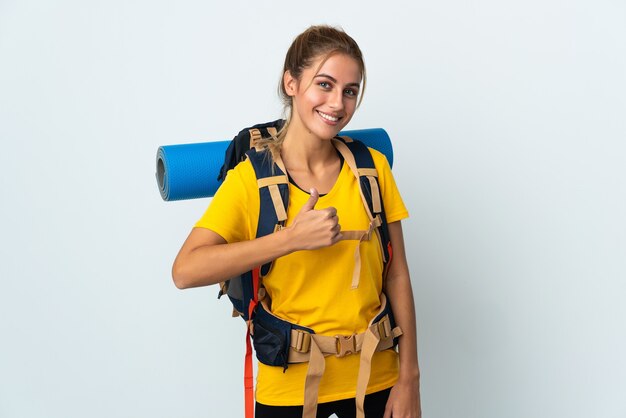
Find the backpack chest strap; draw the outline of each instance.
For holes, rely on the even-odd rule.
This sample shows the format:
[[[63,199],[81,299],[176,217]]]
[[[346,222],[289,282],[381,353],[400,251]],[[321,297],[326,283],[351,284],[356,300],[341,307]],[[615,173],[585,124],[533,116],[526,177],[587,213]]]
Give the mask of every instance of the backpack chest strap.
[[[368,230],[346,231],[341,231],[342,236],[341,240],[357,240],[358,242],[354,254],[354,265],[351,283],[351,289],[357,289],[360,281],[361,263],[361,259],[360,250],[362,241],[370,240],[373,232],[377,232],[382,222],[379,214],[377,215],[370,223]]]

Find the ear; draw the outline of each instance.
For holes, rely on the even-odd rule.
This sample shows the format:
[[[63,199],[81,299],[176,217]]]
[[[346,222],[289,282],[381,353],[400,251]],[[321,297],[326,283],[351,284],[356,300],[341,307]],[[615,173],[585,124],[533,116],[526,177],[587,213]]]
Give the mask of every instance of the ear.
[[[286,70],[283,76],[283,82],[284,88],[286,92],[289,96],[293,96],[297,93],[298,81],[298,80],[293,77],[290,72],[291,71]]]

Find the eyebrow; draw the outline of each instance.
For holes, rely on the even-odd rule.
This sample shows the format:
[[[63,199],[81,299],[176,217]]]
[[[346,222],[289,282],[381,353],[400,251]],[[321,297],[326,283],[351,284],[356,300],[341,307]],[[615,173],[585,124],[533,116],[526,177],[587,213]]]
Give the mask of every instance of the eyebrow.
[[[324,77],[330,79],[332,82],[337,83],[337,80],[333,77],[327,74],[321,73],[322,74],[318,74],[313,78]],[[358,88],[360,87],[360,83],[354,82],[352,83],[348,83],[347,86],[357,87]]]

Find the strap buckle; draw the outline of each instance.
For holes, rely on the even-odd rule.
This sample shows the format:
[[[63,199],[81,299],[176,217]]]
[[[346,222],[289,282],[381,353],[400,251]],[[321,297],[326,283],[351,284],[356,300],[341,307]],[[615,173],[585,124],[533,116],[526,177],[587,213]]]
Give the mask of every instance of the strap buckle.
[[[311,338],[311,334],[300,330],[296,330],[296,337],[295,344],[292,345],[292,347],[296,352],[301,353],[305,353],[309,352],[310,348]]]
[[[335,337],[336,341],[337,357],[343,357],[347,355],[356,353],[357,351],[356,339],[354,334],[349,336],[337,335]]]
[[[388,338],[393,336],[393,333],[392,333],[390,321],[388,315],[385,315],[382,319],[375,324],[378,330],[378,335],[379,333],[380,340],[384,340]]]

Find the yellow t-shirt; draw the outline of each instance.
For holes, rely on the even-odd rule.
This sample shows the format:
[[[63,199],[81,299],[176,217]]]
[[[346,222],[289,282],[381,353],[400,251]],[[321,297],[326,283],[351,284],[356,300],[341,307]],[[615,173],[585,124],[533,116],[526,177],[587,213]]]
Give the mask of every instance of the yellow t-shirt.
[[[379,310],[382,287],[382,256],[377,235],[372,233],[372,239],[361,244],[360,253],[362,262],[358,289],[352,289],[351,285],[357,241],[341,241],[332,246],[312,251],[298,251],[275,260],[271,272],[264,278],[263,283],[270,298],[272,312],[283,319],[312,329],[320,335],[349,335],[365,331],[369,322]],[[244,161],[228,172],[226,179],[218,190],[205,213],[195,226],[209,229],[219,234],[229,243],[253,239],[256,235],[259,212],[259,192],[253,167],[249,161]],[[303,405],[304,385],[308,363],[290,364],[285,373],[281,367],[268,366],[259,362],[255,400],[265,405]],[[360,195],[357,181],[345,161],[337,180],[329,193],[320,197],[315,208],[335,207],[342,230],[367,230],[369,223]],[[339,358],[335,356],[326,357],[325,372],[320,383],[318,401],[322,403],[355,397],[360,355],[355,354]],[[385,155],[370,149],[378,172],[381,192],[388,222],[396,222],[409,216],[397,188]],[[392,387],[398,376],[398,359],[395,350],[386,350],[374,354],[367,394]],[[310,195],[290,183],[287,227],[291,224]]]

